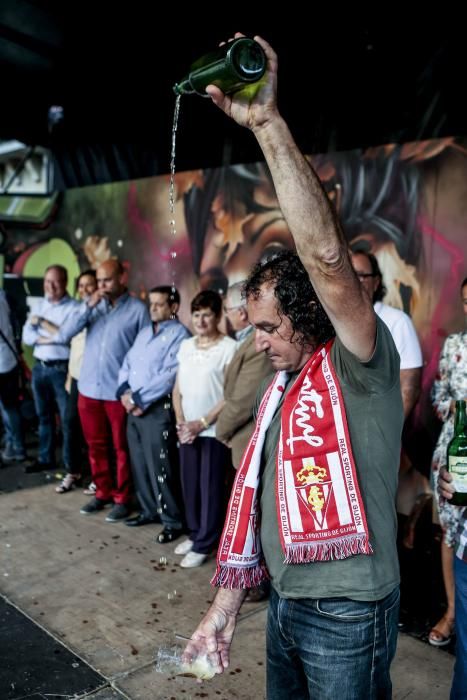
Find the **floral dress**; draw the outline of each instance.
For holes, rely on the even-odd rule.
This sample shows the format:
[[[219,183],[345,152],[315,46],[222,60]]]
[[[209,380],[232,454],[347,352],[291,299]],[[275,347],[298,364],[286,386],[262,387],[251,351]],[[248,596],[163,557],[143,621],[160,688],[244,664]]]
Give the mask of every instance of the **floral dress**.
[[[433,488],[438,504],[440,522],[445,532],[444,542],[451,547],[455,545],[457,531],[460,517],[464,509],[457,506],[452,506],[444,499],[440,499],[437,488],[439,471],[441,467],[446,465],[446,457],[447,447],[454,434],[454,415],[450,410],[451,401],[467,399],[467,330],[450,335],[446,338],[441,352],[437,377],[433,385],[431,396],[433,404],[439,416],[444,423],[434,451],[432,461],[432,468]]]

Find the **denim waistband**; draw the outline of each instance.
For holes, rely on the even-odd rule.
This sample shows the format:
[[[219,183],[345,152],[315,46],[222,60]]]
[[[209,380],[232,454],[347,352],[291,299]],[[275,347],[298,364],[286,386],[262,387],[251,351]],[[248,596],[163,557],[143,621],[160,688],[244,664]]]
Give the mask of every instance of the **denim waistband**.
[[[68,359],[59,360],[61,359],[53,360],[44,360],[36,358],[36,362],[43,366],[48,367],[60,367],[64,365],[68,365]]]

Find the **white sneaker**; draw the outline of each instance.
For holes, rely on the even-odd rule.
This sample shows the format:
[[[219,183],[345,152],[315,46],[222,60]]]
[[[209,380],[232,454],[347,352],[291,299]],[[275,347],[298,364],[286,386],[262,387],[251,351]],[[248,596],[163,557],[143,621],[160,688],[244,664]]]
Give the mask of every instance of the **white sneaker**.
[[[177,545],[174,551],[175,555],[184,555],[191,551],[193,547],[193,540],[192,542],[189,538],[187,539]]]
[[[95,495],[97,488],[95,483],[91,481],[87,488],[84,489],[83,492],[86,495]]]
[[[183,568],[193,568],[201,566],[208,556],[205,554],[189,551],[180,562],[180,566]]]

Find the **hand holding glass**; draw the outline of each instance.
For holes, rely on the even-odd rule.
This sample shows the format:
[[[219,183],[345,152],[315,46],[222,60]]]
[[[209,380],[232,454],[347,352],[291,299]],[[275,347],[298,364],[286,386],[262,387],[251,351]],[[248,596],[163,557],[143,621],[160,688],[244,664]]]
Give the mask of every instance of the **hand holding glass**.
[[[155,671],[168,675],[175,675],[193,677],[202,680],[208,680],[214,677],[216,671],[210,661],[206,650],[200,641],[190,639],[176,635],[180,639],[184,639],[189,644],[176,643],[166,646],[161,646],[157,651],[156,658]]]

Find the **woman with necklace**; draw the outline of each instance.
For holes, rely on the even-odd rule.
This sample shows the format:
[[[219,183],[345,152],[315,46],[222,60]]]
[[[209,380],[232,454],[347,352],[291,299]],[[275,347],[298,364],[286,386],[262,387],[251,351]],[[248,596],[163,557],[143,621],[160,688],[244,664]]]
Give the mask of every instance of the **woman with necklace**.
[[[215,423],[224,403],[223,395],[224,373],[236,350],[235,341],[221,333],[218,328],[221,317],[222,299],[216,291],[206,290],[197,294],[191,303],[192,324],[194,336],[182,342],[178,355],[179,368],[173,394],[173,399],[180,449],[181,480],[189,538],[176,547],[175,553],[185,555],[180,564],[184,569],[200,566],[217,543],[221,532],[224,514],[224,500],[223,496],[226,470],[230,460],[229,450],[215,438]]]

